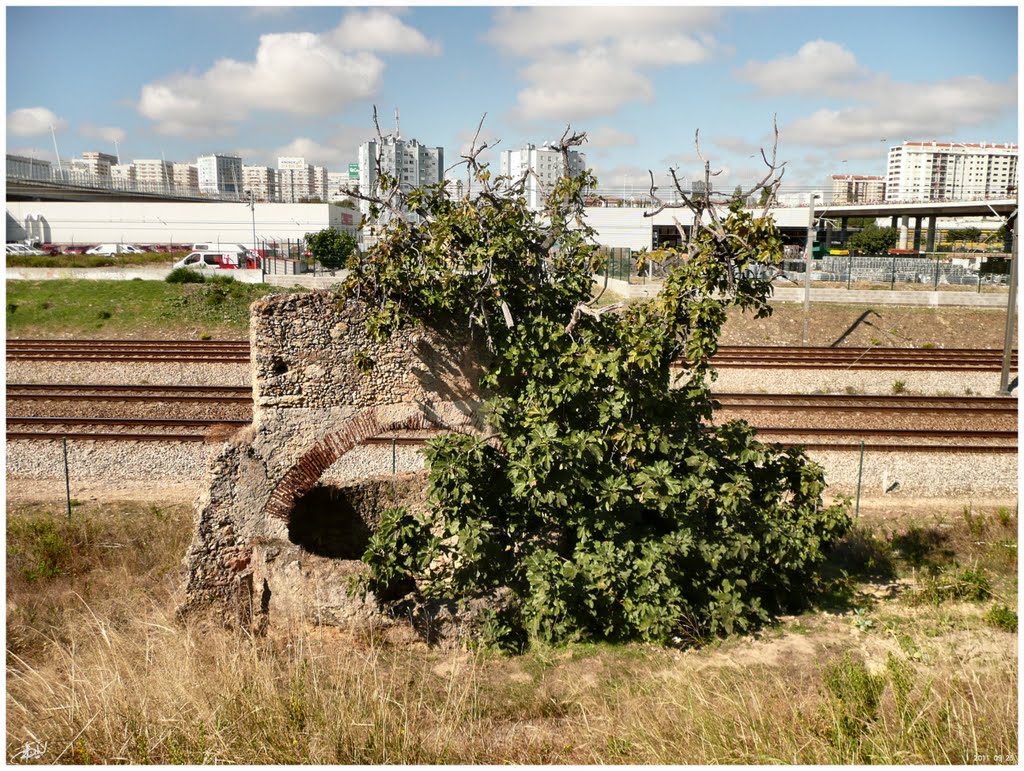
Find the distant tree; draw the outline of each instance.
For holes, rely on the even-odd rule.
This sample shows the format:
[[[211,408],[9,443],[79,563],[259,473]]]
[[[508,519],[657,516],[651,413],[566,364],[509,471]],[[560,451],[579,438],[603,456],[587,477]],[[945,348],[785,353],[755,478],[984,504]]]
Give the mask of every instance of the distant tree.
[[[976,227],[965,227],[963,228],[955,228],[948,230],[946,234],[947,240],[952,242],[959,241],[963,241],[974,242],[980,240],[981,234],[981,230]]]
[[[737,185],[734,190],[733,197],[738,200],[743,198],[743,191],[741,185]]]
[[[348,233],[340,232],[334,228],[330,227],[314,233],[306,233],[305,238],[306,246],[323,268],[332,272],[344,268],[350,256],[355,252],[357,245],[356,238]]]
[[[316,195],[305,197],[300,197],[298,203],[323,203],[322,199]]]
[[[772,195],[772,191],[770,187],[765,187],[767,188],[762,189],[758,203],[758,204],[762,206],[767,204]]]
[[[898,239],[898,233],[896,229],[891,227],[880,227],[874,223],[870,223],[860,231],[850,236],[847,243],[850,250],[862,254],[884,254],[891,248],[896,246]]]
[[[355,202],[351,199],[345,199],[340,201],[335,202],[334,205],[340,208],[352,209],[353,210],[357,209]]]

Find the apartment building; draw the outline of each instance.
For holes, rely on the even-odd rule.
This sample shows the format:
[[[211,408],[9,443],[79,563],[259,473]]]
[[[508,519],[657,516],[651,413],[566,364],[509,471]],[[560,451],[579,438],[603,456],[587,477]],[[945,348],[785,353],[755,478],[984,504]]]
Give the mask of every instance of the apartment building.
[[[132,164],[135,168],[134,183],[142,189],[151,190],[169,190],[173,182],[173,163],[162,160],[144,159],[135,159]]]
[[[311,195],[325,203],[328,199],[328,173],[325,167],[317,166],[313,166],[312,171]]]
[[[831,203],[838,205],[845,204],[857,204],[880,203],[885,202],[886,177],[882,176],[845,174],[845,175],[831,175]]]
[[[196,165],[183,162],[174,162],[172,165],[172,180],[176,192],[191,194],[198,194],[199,190],[198,173],[198,169]]]
[[[510,177],[514,180],[526,177],[525,194],[528,208],[535,211],[543,208],[546,197],[552,190],[557,179],[565,175],[564,162],[560,151],[547,143],[539,146],[531,144],[516,150],[506,150],[501,153],[500,166],[501,175]],[[569,172],[574,175],[585,170],[586,166],[585,154],[570,149],[568,156],[569,160]]]
[[[444,164],[444,151],[442,147],[429,147],[414,139],[404,141],[397,132],[379,141],[374,139],[359,146],[359,191],[367,196],[377,187],[377,167],[376,160],[379,154],[381,161],[381,170],[397,178],[401,189],[407,192],[417,188],[438,184],[443,180]],[[359,201],[362,214],[368,213],[369,205],[367,201]]]
[[[110,177],[110,171],[111,167],[117,164],[118,160],[117,156],[97,151],[87,151],[82,153],[82,159],[87,173],[99,177]]]
[[[1016,196],[1018,187],[1018,148],[1017,144],[918,142],[908,141],[889,150],[887,170],[885,200],[892,201],[981,200]]]
[[[199,191],[206,194],[229,197],[241,197],[243,175],[241,158],[233,155],[212,154],[197,158],[198,180]]]
[[[243,194],[247,199],[251,192],[256,202],[275,202],[279,200],[278,173],[274,168],[265,166],[243,165],[242,169],[243,175]]]
[[[115,182],[119,182],[125,185],[134,185],[136,181],[136,168],[134,164],[116,164],[111,167],[111,177]]]
[[[295,203],[307,200],[314,195],[314,167],[306,162],[304,157],[279,157],[277,166],[278,186],[281,202]]]

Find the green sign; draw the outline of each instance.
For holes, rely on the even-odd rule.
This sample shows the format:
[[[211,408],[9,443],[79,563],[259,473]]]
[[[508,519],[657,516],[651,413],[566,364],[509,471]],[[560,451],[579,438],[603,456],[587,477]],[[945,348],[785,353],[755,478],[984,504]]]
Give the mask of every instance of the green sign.
[[[349,164],[348,170],[350,179],[359,179],[359,168],[358,164]]]

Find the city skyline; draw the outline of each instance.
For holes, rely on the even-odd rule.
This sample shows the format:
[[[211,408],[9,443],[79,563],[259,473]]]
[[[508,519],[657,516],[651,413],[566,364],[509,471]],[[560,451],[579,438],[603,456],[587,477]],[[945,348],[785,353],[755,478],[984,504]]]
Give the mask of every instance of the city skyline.
[[[376,104],[384,133],[394,130],[394,110],[401,110],[401,135],[444,148],[447,166],[456,163],[486,112],[480,139],[500,142],[487,158],[497,170],[500,151],[556,139],[569,123],[591,139],[582,149],[604,188],[643,186],[649,169],[660,175],[673,165],[687,181],[701,172],[692,137],[700,129],[702,154],[723,172],[715,187],[745,184],[764,174],[759,149],[770,149],[773,114],[777,116],[787,184],[818,186],[831,174],[884,174],[888,148],[908,140],[1017,142],[1017,9],[1013,6],[978,8],[934,7],[782,8],[444,7],[171,7],[7,7],[7,152],[54,160],[54,139],[63,160],[91,150],[120,155],[123,163],[147,157],[183,161],[215,153],[237,154],[249,165],[276,166],[278,156],[303,156],[308,163],[340,172],[357,159],[359,144],[373,138],[372,109]],[[47,65],[42,65],[31,30],[46,29]],[[76,55],[75,41],[88,41],[88,56]],[[105,37],[117,41],[109,50],[100,48]]]

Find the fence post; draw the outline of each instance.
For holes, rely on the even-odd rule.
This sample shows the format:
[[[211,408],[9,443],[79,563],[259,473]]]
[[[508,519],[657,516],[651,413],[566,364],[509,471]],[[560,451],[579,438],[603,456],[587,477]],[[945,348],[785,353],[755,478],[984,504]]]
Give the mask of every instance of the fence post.
[[[397,439],[394,437],[392,437],[392,474],[396,474],[397,462],[397,458],[396,447]]]
[[[859,507],[861,495],[861,489],[864,453],[864,443],[862,439],[860,442],[860,456],[858,473],[857,492],[856,502],[855,521],[859,520]]]
[[[891,282],[890,289],[893,290],[895,281],[895,271],[896,255],[893,255],[892,261],[891,278]]]
[[[67,516],[70,521],[72,514],[72,510],[70,492],[68,455],[67,450],[67,439],[65,435],[62,439],[65,478],[66,492]]]
[[[933,290],[937,290],[938,279],[939,269],[939,258],[936,253],[935,259],[934,282],[933,286]]]
[[[848,284],[847,289],[850,290],[852,282],[852,261],[853,257],[852,252],[848,256]]]

